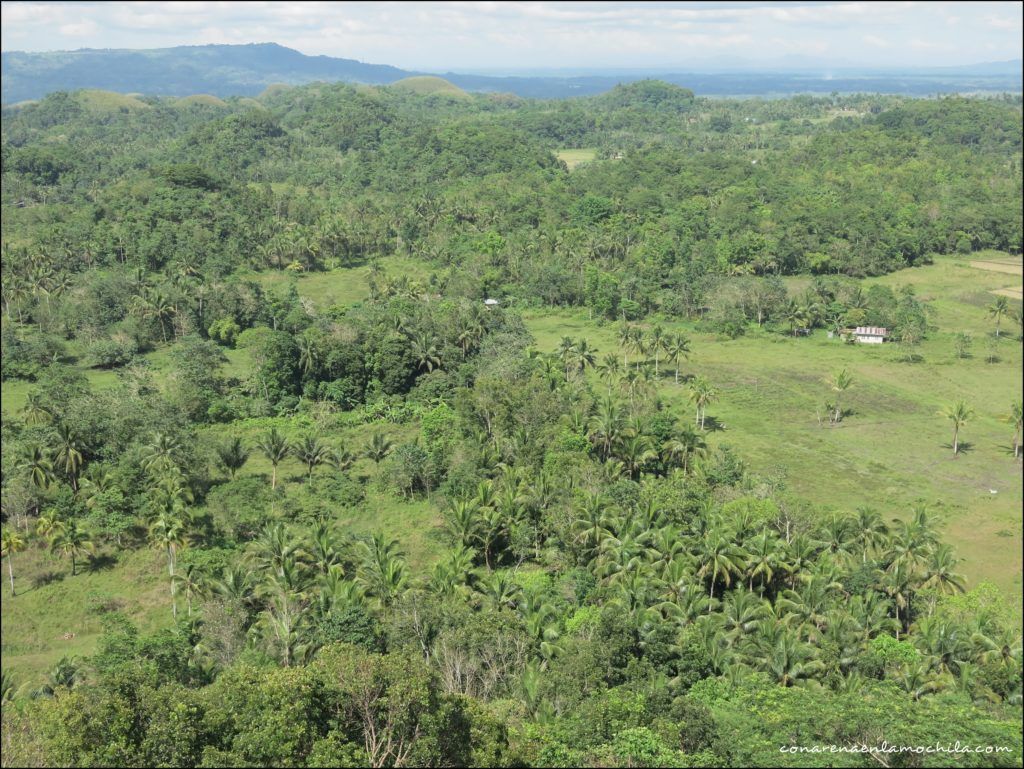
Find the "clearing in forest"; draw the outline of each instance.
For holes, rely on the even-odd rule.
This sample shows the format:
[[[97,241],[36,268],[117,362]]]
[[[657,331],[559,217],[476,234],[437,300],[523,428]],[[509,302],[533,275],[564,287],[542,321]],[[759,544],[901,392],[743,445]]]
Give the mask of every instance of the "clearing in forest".
[[[988,362],[982,340],[991,338],[994,326],[987,310],[989,292],[998,288],[1005,277],[947,259],[866,281],[896,288],[912,283],[919,298],[932,308],[932,321],[937,327],[919,347],[921,361],[908,364],[897,345],[857,346],[828,338],[822,329],[803,339],[753,328],[736,340],[700,331],[693,323],[661,321],[665,330],[685,332],[691,341],[692,355],[681,366],[681,378],[705,375],[721,393],[708,410],[714,427],[707,437],[710,446],[730,445],[754,472],[781,479],[786,490],[825,508],[851,512],[862,506],[874,508],[887,519],[907,517],[921,500],[940,521],[963,563],[959,567],[972,585],[984,580],[995,582],[1007,596],[1021,595],[1022,469],[1012,458],[1013,429],[1003,419],[1022,392],[1022,346],[1004,333],[995,362]],[[524,317],[542,352],[555,351],[561,337],[584,338],[600,352],[623,354],[616,336],[617,323],[589,320],[587,312],[542,309],[527,311]],[[819,426],[817,411],[829,393],[826,377],[846,367],[855,380],[846,400],[852,412],[838,427]],[[977,412],[965,429],[969,446],[955,459],[951,456],[949,424],[938,412],[962,397]],[[682,419],[694,420],[686,382],[675,385],[673,368],[663,361],[657,388],[670,409]],[[961,331],[979,341],[973,356],[957,358],[954,344]]]

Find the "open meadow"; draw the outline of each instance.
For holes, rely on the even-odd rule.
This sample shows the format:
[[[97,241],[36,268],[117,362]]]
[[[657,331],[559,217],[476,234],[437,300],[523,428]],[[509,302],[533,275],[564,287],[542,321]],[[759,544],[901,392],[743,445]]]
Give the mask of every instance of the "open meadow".
[[[906,516],[922,500],[941,519],[971,584],[988,579],[1010,596],[1021,596],[1022,490],[1021,465],[1012,459],[1012,428],[1002,420],[1022,391],[1021,343],[1004,327],[996,362],[986,362],[994,326],[985,309],[995,292],[1013,282],[1012,274],[974,269],[967,260],[944,258],[929,266],[908,269],[874,280],[896,288],[910,283],[932,310],[930,321],[935,328],[917,351],[922,360],[909,364],[896,344],[876,346],[848,345],[818,329],[806,339],[752,329],[736,340],[695,331],[692,324],[662,322],[667,330],[683,330],[691,339],[692,355],[681,367],[682,376],[705,375],[721,393],[707,413],[714,418],[708,445],[731,445],[755,472],[783,477],[786,489],[818,504],[846,512],[868,505],[889,518]],[[541,351],[553,351],[563,336],[584,337],[601,352],[621,352],[614,325],[590,321],[586,312],[526,312],[526,321]],[[855,381],[843,404],[853,412],[834,428],[821,418],[821,405],[830,392],[825,378],[846,367]],[[967,447],[953,459],[950,423],[938,412],[961,397],[976,411],[962,433]],[[674,371],[663,363],[658,388],[674,412],[692,420],[686,387],[674,385]],[[954,338],[963,331],[975,339],[970,357],[957,358]]]

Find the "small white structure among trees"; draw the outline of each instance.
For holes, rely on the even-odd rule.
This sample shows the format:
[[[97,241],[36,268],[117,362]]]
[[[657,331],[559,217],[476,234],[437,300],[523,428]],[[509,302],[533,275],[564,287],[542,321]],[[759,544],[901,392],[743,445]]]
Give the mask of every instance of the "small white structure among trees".
[[[884,342],[887,336],[887,329],[883,327],[856,327],[853,335],[856,340],[861,343],[876,344],[880,344]]]

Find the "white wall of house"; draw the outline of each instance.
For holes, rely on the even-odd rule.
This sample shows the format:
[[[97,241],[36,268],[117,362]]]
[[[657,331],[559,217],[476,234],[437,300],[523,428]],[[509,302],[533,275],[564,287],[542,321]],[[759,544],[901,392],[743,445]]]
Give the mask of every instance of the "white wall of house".
[[[875,344],[880,344],[884,341],[883,337],[879,336],[858,335],[857,338],[858,342],[862,343]]]

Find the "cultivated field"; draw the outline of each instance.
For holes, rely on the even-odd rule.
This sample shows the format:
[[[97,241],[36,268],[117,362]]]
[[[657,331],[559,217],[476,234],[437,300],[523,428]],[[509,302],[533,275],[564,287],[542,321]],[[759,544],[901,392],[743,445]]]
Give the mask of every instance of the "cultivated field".
[[[970,262],[973,268],[1013,275],[1019,279],[1024,277],[1024,267],[1021,257],[1008,257],[999,259],[978,260]],[[1017,285],[1003,287],[991,290],[990,293],[1021,301],[1024,297],[1024,285]]]

